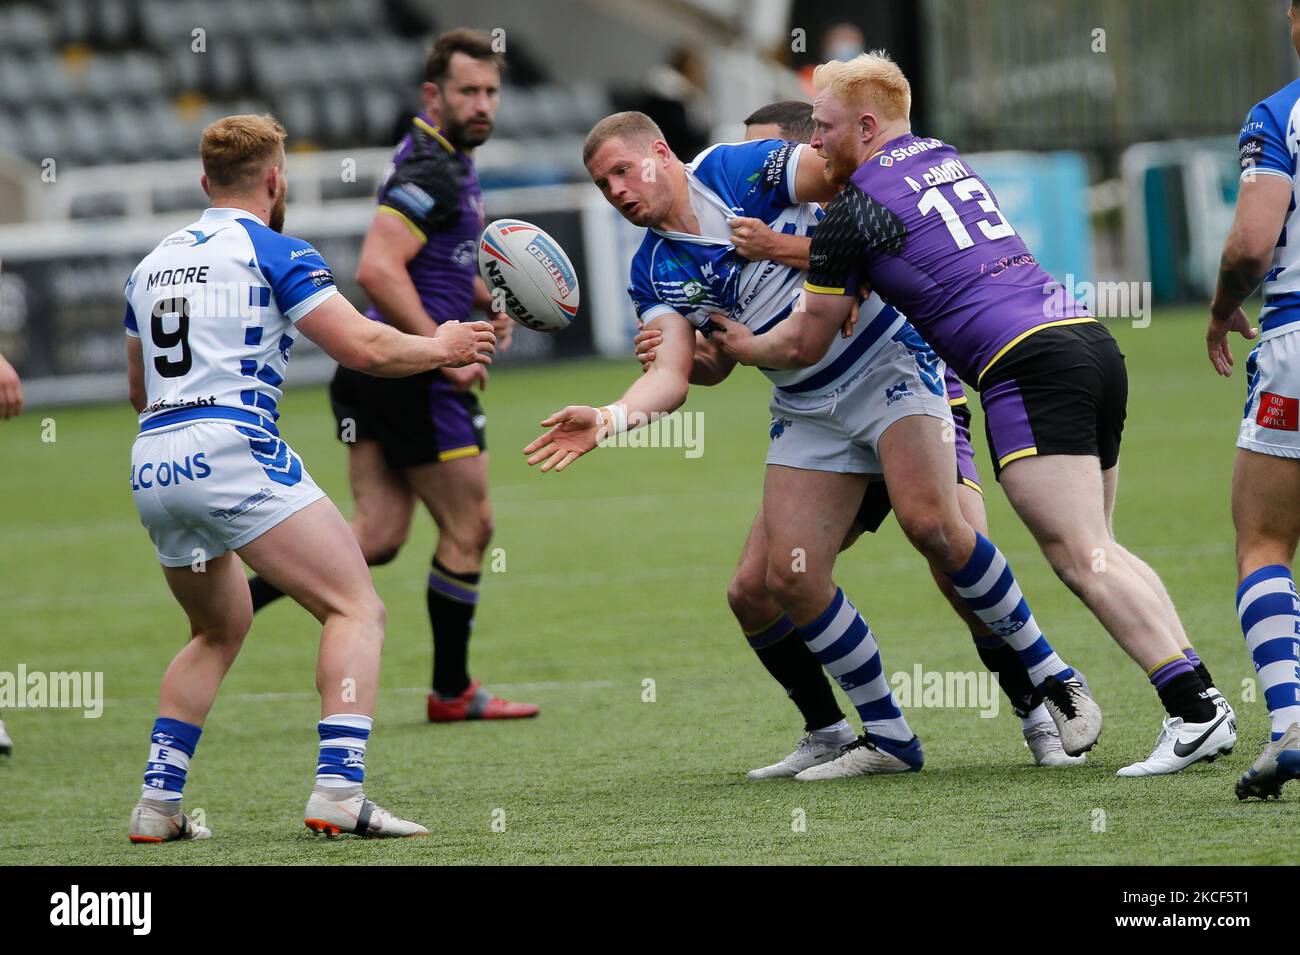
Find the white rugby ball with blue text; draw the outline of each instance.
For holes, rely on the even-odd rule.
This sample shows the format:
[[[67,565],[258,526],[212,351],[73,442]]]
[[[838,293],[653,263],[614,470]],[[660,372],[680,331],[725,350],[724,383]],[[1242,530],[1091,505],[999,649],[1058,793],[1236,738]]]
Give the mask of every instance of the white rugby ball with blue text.
[[[512,219],[499,219],[487,225],[480,240],[478,254],[479,272],[493,297],[510,316],[525,327],[542,332],[556,332],[566,328],[577,314],[579,303],[579,286],[575,270],[564,251],[545,231],[530,223]]]

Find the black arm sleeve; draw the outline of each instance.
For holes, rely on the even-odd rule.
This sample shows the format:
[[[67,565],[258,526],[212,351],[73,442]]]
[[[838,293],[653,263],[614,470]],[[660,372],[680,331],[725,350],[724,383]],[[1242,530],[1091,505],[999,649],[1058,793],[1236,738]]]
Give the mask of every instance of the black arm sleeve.
[[[812,237],[806,286],[814,291],[855,295],[862,280],[868,255],[875,250],[896,253],[901,250],[906,233],[903,223],[892,211],[865,194],[853,184],[848,184],[827,207],[825,216],[817,226]]]

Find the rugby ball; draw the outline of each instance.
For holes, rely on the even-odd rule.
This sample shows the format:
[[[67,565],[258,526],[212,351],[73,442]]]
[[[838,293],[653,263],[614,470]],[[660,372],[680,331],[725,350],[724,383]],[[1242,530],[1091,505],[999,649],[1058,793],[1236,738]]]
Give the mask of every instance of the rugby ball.
[[[566,328],[577,314],[579,303],[579,288],[576,273],[566,254],[546,232],[534,225],[520,220],[500,219],[487,225],[480,240],[478,254],[478,270],[493,297],[512,318],[526,327],[538,331],[552,333]]]

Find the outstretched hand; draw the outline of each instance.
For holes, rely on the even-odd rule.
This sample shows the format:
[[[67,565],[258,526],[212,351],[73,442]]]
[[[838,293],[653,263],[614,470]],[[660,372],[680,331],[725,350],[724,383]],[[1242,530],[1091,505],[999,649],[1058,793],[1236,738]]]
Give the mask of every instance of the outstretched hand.
[[[534,440],[523,449],[529,467],[541,464],[540,471],[564,471],[574,460],[595,448],[601,436],[604,423],[600,414],[595,408],[588,406],[568,406],[543,420],[540,425],[551,429]]]

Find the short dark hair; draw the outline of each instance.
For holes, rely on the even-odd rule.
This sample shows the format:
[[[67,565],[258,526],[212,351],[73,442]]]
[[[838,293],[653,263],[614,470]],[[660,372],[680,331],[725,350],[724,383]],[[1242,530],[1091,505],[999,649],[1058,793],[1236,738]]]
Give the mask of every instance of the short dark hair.
[[[757,109],[744,120],[745,126],[775,124],[781,130],[783,137],[791,141],[808,142],[811,138],[815,128],[812,119],[812,106],[805,102],[794,100],[787,100],[768,104]]]
[[[501,71],[505,68],[505,57],[496,50],[492,39],[487,33],[467,28],[458,28],[439,35],[431,46],[426,59],[424,80],[441,86],[447,77],[454,54],[461,53],[476,59],[489,61]]]

